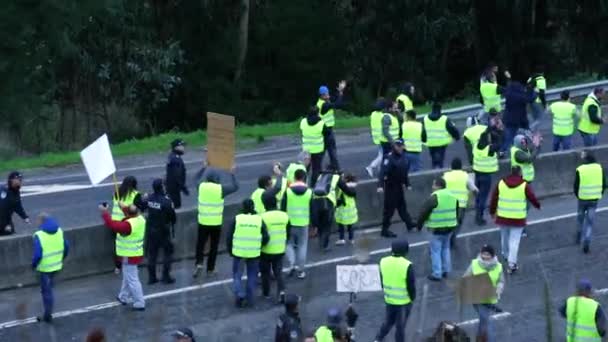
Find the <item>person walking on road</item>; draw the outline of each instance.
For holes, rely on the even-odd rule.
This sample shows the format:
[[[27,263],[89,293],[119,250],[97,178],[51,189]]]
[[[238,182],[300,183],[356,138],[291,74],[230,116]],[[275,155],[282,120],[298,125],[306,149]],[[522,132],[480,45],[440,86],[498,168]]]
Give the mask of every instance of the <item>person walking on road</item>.
[[[145,311],[145,301],[138,271],[138,265],[143,261],[144,251],[144,240],[146,228],[146,220],[140,213],[139,209],[134,205],[122,208],[126,218],[121,221],[113,221],[109,213],[107,205],[103,204],[98,207],[101,210],[104,223],[109,229],[116,233],[116,254],[122,262],[122,287],[116,299],[123,305],[132,304],[133,310],[138,311]]]
[[[393,101],[385,101],[385,107],[384,112],[381,119],[381,133],[379,141],[383,152],[383,158],[386,158],[386,155],[391,152],[391,147],[395,140],[399,138],[399,120],[397,114],[395,110]]]
[[[236,307],[241,308],[254,305],[254,295],[258,279],[259,263],[262,247],[268,243],[270,238],[266,227],[260,215],[256,214],[253,201],[250,199],[245,199],[242,204],[242,212],[236,216],[227,235],[227,249],[233,258],[232,273],[233,271],[233,290],[236,297]],[[246,290],[243,290],[242,283],[243,264],[246,266],[247,282]]]
[[[473,155],[473,170],[475,174],[475,186],[479,189],[475,201],[475,209],[476,211],[475,222],[478,226],[482,226],[487,223],[484,217],[485,210],[492,185],[492,175],[499,171],[498,155],[500,147],[493,134],[487,128],[481,135],[479,140],[474,148]]]
[[[409,165],[404,152],[404,144],[402,139],[398,139],[394,142],[392,152],[388,154],[384,161],[378,177],[378,182],[377,193],[384,193],[384,203],[382,224],[381,237],[392,238],[398,236],[390,230],[391,222],[393,216],[396,210],[400,217],[405,224],[408,231],[415,229],[415,224],[412,219],[407,210],[407,205],[404,193],[404,188],[410,189],[408,173],[409,171]]]
[[[137,189],[137,179],[133,176],[126,176],[118,188],[118,192],[113,195],[111,218],[115,221],[121,221],[126,218],[123,212],[123,207],[127,207],[131,205],[135,205],[139,208],[142,209],[144,204],[141,195]],[[118,274],[120,273],[122,262],[116,255],[114,259],[115,265],[114,273]],[[113,233],[113,237],[115,240],[115,233]]]
[[[275,330],[275,342],[298,342],[303,341],[304,335],[301,320],[299,313],[299,307],[298,307],[300,299],[296,294],[287,294],[285,297],[285,312],[280,315]]]
[[[522,171],[522,175],[524,180],[529,183],[533,182],[535,176],[534,161],[538,154],[538,148],[539,142],[530,144],[527,137],[525,135],[517,134],[514,139],[514,144],[510,150],[511,167],[516,166],[520,167]]]
[[[502,112],[501,96],[505,90],[497,84],[497,77],[495,73],[488,73],[486,77],[484,82],[480,82],[480,101],[483,106],[483,112],[488,113],[492,110],[498,112]]]
[[[408,110],[405,115],[405,119],[402,125],[402,137],[404,142],[406,158],[407,158],[410,172],[417,172],[422,169],[421,162],[421,154],[423,145],[422,138],[422,123],[418,122],[416,112],[412,110]]]
[[[316,104],[317,112],[318,116],[321,118],[328,130],[325,148],[328,154],[330,161],[330,167],[335,170],[339,170],[340,168],[337,155],[336,138],[333,129],[335,125],[335,109],[344,109],[343,94],[347,85],[346,81],[343,80],[338,83],[337,90],[338,94],[333,100],[330,96],[328,87],[323,85],[319,89],[319,97]]]
[[[574,181],[574,193],[578,200],[578,213],[577,218],[578,228],[576,236],[576,244],[582,244],[583,253],[587,254],[590,250],[590,244],[592,231],[598,202],[602,197],[607,185],[605,176],[602,165],[596,161],[595,156],[589,151],[582,151],[581,156],[583,164],[576,169],[576,173]]]
[[[182,157],[185,152],[185,142],[181,139],[176,139],[170,143],[172,150],[168,157],[168,160],[166,166],[166,175],[165,179],[166,189],[169,197],[173,202],[175,210],[181,208],[181,193],[189,197],[189,190],[186,184],[186,168]]]
[[[414,111],[413,99],[415,92],[415,88],[413,84],[409,82],[406,82],[402,85],[401,92],[396,99],[399,112],[403,114],[407,113],[409,111]]]
[[[357,185],[355,176],[349,172],[348,174],[343,175],[343,179],[346,184],[354,195],[347,195],[338,189],[337,194],[337,205],[335,215],[335,219],[338,226],[338,231],[339,237],[335,244],[338,245],[345,245],[345,232],[348,231],[348,240],[350,244],[354,244],[354,234],[355,226],[358,222],[358,214],[356,198],[356,189]]]
[[[444,278],[447,278],[452,269],[450,241],[454,231],[458,224],[458,200],[446,187],[446,181],[442,178],[436,178],[433,184],[433,192],[429,199],[424,202],[418,221],[418,230],[421,231],[425,223],[431,235],[429,243],[432,268],[432,273],[427,278],[432,281],[440,281]]]
[[[290,186],[295,180],[295,173],[297,170],[301,170],[305,172],[309,169],[311,160],[310,153],[303,151],[298,154],[297,161],[289,164],[285,172],[285,176],[287,180],[287,186]]]
[[[262,280],[262,293],[265,298],[270,299],[270,293],[271,271],[274,276],[277,284],[277,297],[279,302],[284,302],[285,296],[285,284],[283,278],[283,258],[285,254],[286,246],[289,236],[288,226],[289,218],[287,213],[278,209],[276,196],[266,193],[262,198],[266,211],[261,214],[262,220],[266,227],[269,235],[269,242],[261,248],[260,269]]]
[[[176,216],[172,201],[167,197],[162,178],[158,178],[153,181],[152,187],[153,189],[153,194],[145,197],[144,203],[148,214],[146,222],[146,243],[148,263],[148,284],[151,285],[158,282],[157,273],[157,262],[159,251],[162,248],[164,257],[161,281],[166,284],[172,284],[176,281],[171,275],[171,265],[174,248],[172,241],[174,232],[173,227],[176,222]]]
[[[531,107],[532,115],[533,120],[529,128],[534,132],[538,132],[543,113],[546,111],[547,105],[546,96],[547,86],[546,79],[544,75],[544,67],[540,65],[536,67],[536,72],[529,78],[527,82],[528,86],[532,88],[537,95],[535,100],[531,103]]]
[[[286,191],[286,195],[281,206],[283,211],[287,212],[289,219],[289,236],[286,254],[290,271],[289,276],[297,275],[298,279],[303,279],[306,275],[305,270],[308,242],[308,236],[311,214],[312,191],[306,184],[306,173],[302,170],[297,170],[294,175],[295,180]]]
[[[380,165],[383,159],[384,154],[381,142],[381,139],[383,135],[383,124],[384,110],[386,107],[386,99],[382,98],[378,98],[375,104],[374,109],[370,116],[370,128],[372,140],[373,144],[378,147],[378,152],[376,156],[365,169],[368,175],[373,178],[374,176],[374,172]]]
[[[462,162],[460,158],[454,158],[451,163],[451,170],[444,173],[443,178],[446,183],[446,187],[458,200],[459,205],[458,212],[458,224],[451,237],[450,244],[451,248],[455,248],[455,242],[463,221],[468,204],[469,196],[469,191],[477,194],[478,190],[474,183],[474,182],[466,171],[462,170]]]
[[[576,105],[570,102],[570,93],[567,89],[560,93],[560,101],[557,101],[551,104],[549,108],[549,112],[553,118],[552,124],[553,142],[553,151],[558,151],[561,145],[562,150],[568,150],[571,148],[572,136],[574,132],[575,120],[577,113]]]
[[[300,128],[302,136],[302,150],[309,153],[311,161],[310,170],[310,186],[314,188],[315,184],[322,169],[322,163],[324,155],[330,140],[333,133],[329,127],[325,123],[318,114],[318,109],[316,106],[312,106],[309,110],[307,116],[300,121]]]
[[[536,100],[536,94],[532,87],[527,87],[517,81],[511,81],[504,90],[505,104],[505,110],[503,115],[504,131],[504,137],[503,141],[502,152],[506,154],[513,143],[515,135],[519,129],[528,129],[529,125],[527,111],[527,106]]]
[[[416,293],[415,272],[412,264],[406,257],[409,250],[409,244],[407,240],[399,240],[393,242],[391,248],[392,252],[390,256],[383,257],[379,262],[381,282],[384,294],[385,308],[385,319],[381,327],[376,336],[375,342],[383,341],[393,326],[395,327],[395,342],[405,342],[405,329],[413,303],[416,298]]]
[[[504,289],[504,278],[502,265],[498,260],[496,256],[495,249],[490,245],[483,245],[477,258],[473,259],[462,277],[472,276],[487,273],[495,290],[495,296],[488,298],[480,303],[472,304],[479,317],[479,322],[477,332],[477,341],[491,342],[495,341],[491,319],[493,313],[502,311],[496,306]]]
[[[511,168],[511,174],[499,181],[493,193],[490,205],[490,212],[501,232],[501,242],[502,256],[507,260],[508,264],[507,273],[512,274],[518,270],[518,264],[517,259],[521,237],[523,230],[526,225],[527,209],[528,200],[535,208],[540,209],[541,205],[535,196],[531,186],[523,179],[520,167],[516,166]]]
[[[583,103],[581,111],[581,116],[578,125],[578,129],[581,135],[585,147],[589,147],[597,145],[599,132],[604,122],[602,115],[602,110],[601,99],[604,94],[604,89],[597,87],[587,97]]]
[[[231,183],[226,185],[221,184],[221,179],[218,170],[211,168],[206,168],[202,173],[203,179],[198,188],[198,230],[195,257],[195,266],[193,274],[193,278],[197,278],[203,269],[205,245],[209,239],[210,243],[209,252],[207,262],[207,275],[210,276],[215,274],[216,261],[219,245],[223,220],[224,202],[226,197],[238,191],[239,185],[235,175],[235,168],[232,167],[230,174]]]
[[[592,298],[592,286],[589,280],[583,279],[578,282],[576,294],[568,298],[563,305],[559,308],[559,312],[562,317],[566,319],[566,342],[591,341],[601,342],[606,335],[606,316],[599,302]]]
[[[429,152],[433,169],[441,169],[444,165],[445,153],[448,146],[454,141],[460,140],[460,133],[452,121],[445,115],[441,113],[442,109],[440,103],[433,103],[431,113],[426,116],[423,121],[422,132],[422,141],[426,142]]]
[[[487,130],[488,127],[485,123],[484,125],[478,116],[474,116],[467,124],[468,126],[463,134],[463,142],[469,165],[473,165],[473,154],[479,140],[482,134]]]
[[[30,224],[30,220],[22,205],[20,190],[23,178],[20,172],[14,171],[9,174],[6,186],[0,186],[0,236],[5,235],[10,235],[16,232],[12,218],[13,213],[17,213],[27,224]]]
[[[47,214],[41,213],[38,218],[39,230],[34,233],[33,240],[33,249],[32,268],[40,273],[40,285],[44,310],[42,315],[37,317],[37,321],[52,322],[52,316],[54,304],[54,299],[53,288],[56,275],[63,269],[63,262],[68,255],[69,247],[68,241],[64,237],[63,231],[55,220]]]

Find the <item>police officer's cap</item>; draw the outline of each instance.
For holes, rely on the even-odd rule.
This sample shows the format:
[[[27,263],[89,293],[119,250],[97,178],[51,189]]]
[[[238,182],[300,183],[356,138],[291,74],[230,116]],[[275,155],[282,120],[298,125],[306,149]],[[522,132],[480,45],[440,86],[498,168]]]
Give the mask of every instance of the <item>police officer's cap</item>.
[[[184,146],[185,144],[185,142],[181,139],[180,138],[173,140],[171,143],[171,147],[174,148],[178,147],[179,146]]]
[[[404,140],[400,138],[399,139],[395,139],[394,142],[395,145],[402,146],[404,145]]]
[[[22,174],[18,171],[13,171],[9,173],[8,178],[9,181],[15,179],[21,179],[23,178]]]
[[[284,304],[287,306],[294,306],[298,304],[300,300],[299,296],[294,294],[287,294],[285,297]]]
[[[403,240],[397,240],[392,243],[391,249],[393,254],[398,255],[403,255],[403,256],[407,254],[409,250],[409,242],[405,239]]]

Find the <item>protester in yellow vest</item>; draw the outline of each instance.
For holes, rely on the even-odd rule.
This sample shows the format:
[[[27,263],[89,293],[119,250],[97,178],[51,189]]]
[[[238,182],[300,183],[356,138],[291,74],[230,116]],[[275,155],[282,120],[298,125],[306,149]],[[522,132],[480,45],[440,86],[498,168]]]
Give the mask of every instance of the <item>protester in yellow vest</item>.
[[[403,114],[410,110],[414,110],[413,99],[415,92],[415,88],[413,84],[409,82],[405,82],[402,87],[401,92],[399,96],[397,96],[397,103],[399,112]]]
[[[32,265],[33,269],[40,273],[40,285],[44,310],[42,315],[37,317],[37,321],[52,322],[52,316],[54,304],[54,296],[53,291],[56,274],[62,270],[64,259],[68,256],[69,245],[64,236],[63,231],[55,220],[46,213],[41,213],[38,218],[39,229],[33,236],[33,252]]]
[[[591,151],[582,151],[581,154],[582,165],[577,168],[574,183],[574,193],[578,200],[578,213],[577,220],[578,228],[576,238],[577,244],[582,244],[583,251],[586,255],[590,250],[590,243],[594,219],[598,201],[602,198],[607,185],[604,171],[602,165],[596,161],[595,157]]]
[[[264,223],[267,229],[269,237],[268,243],[261,248],[260,269],[262,280],[262,293],[265,298],[270,299],[270,293],[271,271],[274,276],[277,286],[278,301],[283,304],[285,297],[285,284],[283,278],[283,258],[285,254],[289,231],[288,229],[289,217],[287,213],[278,209],[276,197],[268,193],[263,195],[262,200],[266,210],[261,216]]]
[[[347,85],[346,81],[343,80],[338,83],[337,89],[338,94],[333,100],[330,96],[329,90],[327,86],[321,86],[319,89],[319,97],[316,104],[318,114],[328,128],[328,133],[326,143],[326,148],[330,161],[330,166],[334,169],[338,170],[340,167],[338,162],[335,135],[333,129],[335,126],[335,109],[344,109],[343,96],[344,91]]]
[[[384,321],[376,336],[376,341],[382,341],[388,334],[393,326],[395,327],[395,341],[405,341],[405,329],[416,294],[415,272],[412,263],[406,257],[409,250],[409,244],[407,240],[400,240],[392,243],[391,250],[391,255],[382,258],[379,264],[381,281],[383,289],[386,312]]]
[[[536,133],[539,129],[539,128],[543,113],[544,113],[547,107],[546,94],[547,88],[547,84],[546,79],[543,72],[544,67],[539,65],[535,67],[536,71],[527,81],[528,86],[533,88],[536,95],[536,100],[530,104],[532,121],[530,124],[530,129]]]
[[[116,299],[123,305],[132,304],[133,310],[138,311],[145,311],[145,301],[138,271],[138,265],[143,261],[144,251],[144,241],[146,226],[146,220],[140,213],[139,209],[134,205],[123,207],[123,212],[126,217],[121,221],[113,221],[109,213],[107,205],[103,204],[98,207],[102,213],[102,217],[106,226],[112,231],[116,233],[115,250],[117,256],[122,263],[122,284],[120,292]]]
[[[575,120],[577,113],[576,105],[570,102],[570,93],[567,89],[560,93],[560,101],[557,101],[551,104],[549,108],[549,112],[553,117],[552,129],[553,137],[553,151],[557,151],[560,149],[560,145],[563,150],[568,150],[571,148],[572,136],[574,132]]]
[[[477,116],[472,116],[467,121],[467,127],[463,134],[463,141],[465,149],[469,163],[469,165],[473,166],[473,154],[479,140],[482,134],[487,130],[488,126],[482,123],[481,118]]]
[[[137,189],[137,179],[133,176],[128,176],[123,179],[121,184],[118,189],[118,193],[114,193],[113,197],[112,208],[112,219],[116,221],[120,221],[125,217],[122,210],[121,206],[129,206],[133,204],[139,207],[141,200],[141,195]]]
[[[281,192],[283,183],[283,179],[282,172],[276,163],[273,167],[273,173],[277,181],[273,182],[271,176],[265,175],[258,177],[258,188],[252,193],[251,198],[254,203],[255,207],[256,213],[261,214],[266,211],[265,210],[262,200],[262,196],[266,193],[270,193],[275,196]]]
[[[295,172],[298,170],[302,170],[306,172],[311,162],[311,158],[309,153],[305,151],[301,151],[297,157],[297,161],[289,164],[285,172],[285,177],[287,180],[287,186],[290,186],[295,180]]]
[[[432,168],[443,168],[446,149],[454,140],[460,140],[460,133],[452,121],[445,115],[441,113],[441,105],[438,103],[433,103],[431,113],[426,116],[423,121],[422,136],[422,141],[425,142],[428,148],[431,159]]]
[[[429,242],[432,268],[432,273],[427,278],[432,281],[440,281],[444,278],[446,278],[451,270],[450,240],[453,233],[458,224],[458,200],[446,187],[446,181],[442,178],[436,178],[433,184],[433,193],[423,204],[418,221],[418,230],[420,231],[425,224],[431,234]]]
[[[535,175],[534,162],[538,154],[539,150],[536,146],[533,145],[526,136],[522,134],[517,134],[514,139],[514,144],[510,150],[511,166],[519,166],[522,171],[522,175],[524,180],[529,183],[535,179]]]
[[[423,145],[422,138],[422,123],[417,121],[417,113],[412,110],[408,110],[405,116],[405,120],[402,125],[402,137],[404,144],[405,153],[409,166],[409,172],[416,172],[422,170],[421,161],[421,154]]]
[[[348,230],[348,240],[350,244],[354,244],[354,226],[358,221],[358,214],[356,198],[356,189],[357,185],[355,175],[348,173],[342,177],[346,183],[346,185],[355,195],[348,195],[339,190],[338,189],[337,204],[335,215],[335,219],[338,226],[339,239],[336,241],[336,245],[345,245],[345,230]]]
[[[350,327],[347,329],[344,325],[342,317],[342,312],[336,308],[332,308],[328,310],[327,319],[327,323],[319,327],[314,334],[314,342],[334,342],[338,341],[341,342],[350,341],[350,332],[355,327]],[[346,314],[348,322],[349,311],[352,311],[356,315],[351,305]]]
[[[254,296],[258,280],[259,262],[262,249],[270,240],[267,228],[260,215],[256,214],[253,201],[250,199],[245,199],[242,203],[242,208],[241,213],[237,215],[231,225],[226,238],[227,250],[233,258],[232,273],[233,271],[233,289],[236,299],[235,303],[237,308],[242,308],[253,305],[254,301]],[[242,277],[243,269],[242,264],[245,264],[247,275],[247,284],[246,289],[242,289]]]
[[[292,277],[297,274],[299,279],[304,279],[306,275],[305,270],[308,242],[308,235],[310,223],[312,196],[312,190],[305,184],[306,176],[305,170],[297,170],[294,175],[295,180],[288,189],[280,208],[287,213],[289,218],[289,239],[286,251],[286,255],[289,265],[290,272],[288,276]]]
[[[494,337],[493,326],[491,320],[492,314],[503,311],[497,305],[498,302],[504,289],[504,281],[503,268],[496,256],[495,249],[490,245],[484,245],[476,259],[472,260],[463,277],[472,276],[487,273],[496,292],[496,295],[479,303],[474,303],[473,306],[479,317],[479,322],[477,332],[477,341],[481,341],[492,342],[496,341]]]
[[[312,106],[308,111],[307,116],[300,121],[300,128],[302,136],[302,150],[310,154],[310,167],[311,177],[310,182],[313,187],[321,171],[323,158],[330,138],[330,134],[333,134],[328,126],[324,122],[319,115],[317,106]]]
[[[577,284],[577,290],[575,295],[568,298],[559,310],[560,315],[566,319],[566,342],[588,342],[592,341],[601,342],[606,335],[606,318],[605,313],[599,302],[592,298],[593,291],[591,282],[586,279],[581,279]]]
[[[493,174],[499,171],[498,155],[500,148],[500,142],[492,131],[486,130],[481,135],[478,142],[474,147],[473,154],[473,170],[475,174],[475,185],[479,190],[475,200],[475,208],[476,212],[475,221],[477,225],[482,226],[487,223],[483,216],[487,205],[487,201],[491,191]]]
[[[384,111],[386,107],[386,101],[383,97],[379,97],[376,101],[373,111],[370,116],[370,128],[372,140],[373,144],[378,147],[378,152],[376,156],[365,169],[369,176],[373,178],[374,176],[374,171],[379,167],[384,155],[383,150],[381,143],[381,140],[383,133],[382,121],[384,116]]]
[[[459,207],[458,218],[459,216],[458,224],[451,237],[450,244],[451,248],[455,248],[456,246],[455,242],[463,221],[469,200],[469,192],[476,194],[479,192],[473,180],[466,171],[462,170],[462,163],[461,159],[456,157],[451,161],[451,170],[444,173],[443,178],[446,183],[446,188],[458,199]]]
[[[602,115],[602,105],[600,101],[604,94],[604,88],[595,88],[593,92],[589,94],[583,103],[581,110],[581,116],[578,125],[578,129],[582,137],[583,141],[585,147],[595,146],[598,142],[598,134],[605,120]]]
[[[508,274],[514,273],[518,268],[517,259],[520,241],[523,230],[526,225],[527,211],[527,202],[529,201],[535,208],[540,209],[540,204],[535,196],[531,186],[522,178],[520,167],[516,166],[511,168],[511,174],[500,180],[493,193],[490,205],[490,213],[495,219],[496,225],[500,228],[501,238],[502,255],[508,260]]]
[[[498,112],[502,112],[501,96],[503,92],[503,88],[497,84],[496,73],[489,73],[486,75],[485,82],[480,82],[480,87],[479,89],[481,102],[483,106],[483,112],[488,113],[492,110]]]

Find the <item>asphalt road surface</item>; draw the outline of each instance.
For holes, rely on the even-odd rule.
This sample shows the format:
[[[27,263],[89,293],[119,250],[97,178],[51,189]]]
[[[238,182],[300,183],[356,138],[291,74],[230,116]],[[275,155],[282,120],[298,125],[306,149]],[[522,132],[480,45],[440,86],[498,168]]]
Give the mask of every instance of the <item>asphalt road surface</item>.
[[[96,327],[104,328],[109,341],[168,341],[168,334],[180,326],[191,326],[200,341],[272,341],[276,319],[283,308],[260,297],[253,309],[234,309],[231,290],[230,259],[222,254],[218,261],[218,276],[211,278],[203,278],[195,281],[190,277],[191,261],[179,263],[175,268],[176,284],[169,286],[161,285],[143,286],[147,296],[147,311],[133,312],[113,301],[121,283],[119,277],[109,274],[57,283],[56,292],[56,317],[52,325],[33,322],[32,317],[41,311],[39,290],[35,287],[0,292],[0,341],[83,341],[88,331]],[[608,303],[608,276],[605,271],[605,261],[608,256],[608,233],[604,228],[608,221],[608,201],[602,201],[599,206],[590,255],[584,255],[574,243],[576,202],[571,196],[543,200],[541,211],[530,211],[529,237],[522,240],[519,257],[520,270],[514,275],[506,275],[506,286],[500,305],[505,311],[494,320],[497,341],[547,341],[546,332],[551,332],[555,341],[563,340],[566,322],[555,312],[563,300],[573,293],[577,280],[582,277],[590,279],[596,289],[595,297],[606,307]],[[440,283],[427,282],[426,275],[431,271],[425,232],[406,233],[400,230],[400,237],[407,237],[411,244],[409,257],[413,261],[416,273],[418,293],[406,331],[409,341],[420,341],[431,334],[440,321],[458,322],[473,337],[477,322],[471,306],[459,307],[454,298],[454,285],[482,244],[491,242],[499,252],[499,229],[491,225],[480,228],[472,225],[470,212],[458,242],[458,249],[452,253],[454,269],[447,281]],[[349,295],[336,293],[335,264],[356,264],[352,257],[356,251],[366,250],[371,258],[363,263],[375,263],[388,252],[389,241],[378,237],[377,229],[357,232],[358,243],[354,246],[335,247],[330,253],[319,253],[316,243],[309,244],[309,263],[308,276],[305,280],[287,279],[288,291],[302,296],[301,315],[306,330],[311,331],[324,321],[325,314],[330,307],[346,308]],[[356,330],[357,341],[372,341],[383,319],[384,309],[382,294],[378,292],[359,293],[355,306],[360,315]],[[143,283],[147,280],[146,272],[141,269],[140,274]],[[428,290],[424,300],[423,289],[426,285]],[[422,317],[423,305],[427,313]],[[392,333],[386,340],[392,340]]]

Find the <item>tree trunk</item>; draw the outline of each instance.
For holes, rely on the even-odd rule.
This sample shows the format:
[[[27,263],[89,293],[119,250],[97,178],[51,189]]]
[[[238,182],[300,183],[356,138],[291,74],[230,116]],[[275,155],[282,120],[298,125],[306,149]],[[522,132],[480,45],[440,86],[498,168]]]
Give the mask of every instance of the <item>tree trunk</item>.
[[[240,79],[242,74],[247,53],[248,43],[249,20],[250,4],[250,0],[241,0],[241,13],[239,27],[238,55],[237,63],[235,71],[233,83],[237,83]]]

